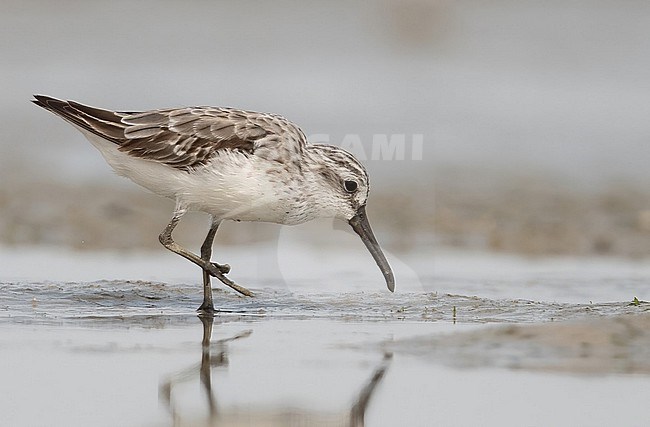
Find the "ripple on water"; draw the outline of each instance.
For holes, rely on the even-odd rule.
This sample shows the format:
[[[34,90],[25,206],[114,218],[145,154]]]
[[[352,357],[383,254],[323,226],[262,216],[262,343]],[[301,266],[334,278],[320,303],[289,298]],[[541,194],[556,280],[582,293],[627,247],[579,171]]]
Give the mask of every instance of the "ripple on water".
[[[581,304],[533,301],[517,299],[495,299],[430,292],[398,292],[394,294],[382,292],[315,293],[273,289],[257,289],[255,298],[242,297],[234,293],[216,288],[214,293],[215,303],[223,318],[233,317],[254,319],[275,318],[309,319],[322,318],[344,321],[442,321],[464,323],[502,323],[558,321],[593,316],[603,316],[650,311],[650,304],[633,305],[628,302]],[[160,282],[140,281],[101,280],[89,282],[16,282],[0,283],[0,291],[3,295],[3,302],[0,306],[0,318],[7,322],[73,322],[83,319],[121,323],[133,321],[140,323],[146,318],[182,322],[195,316],[195,309],[200,303],[200,288],[195,284],[168,284]]]

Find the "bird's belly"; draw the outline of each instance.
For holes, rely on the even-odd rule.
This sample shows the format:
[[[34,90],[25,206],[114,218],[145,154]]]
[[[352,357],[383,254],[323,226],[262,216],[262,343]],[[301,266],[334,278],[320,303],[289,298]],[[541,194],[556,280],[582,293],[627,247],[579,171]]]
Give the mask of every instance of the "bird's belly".
[[[268,174],[269,164],[266,160],[236,152],[229,152],[216,156],[208,165],[189,172],[177,169],[161,163],[134,157],[118,150],[118,146],[110,142],[84,132],[88,138],[101,153],[109,165],[119,174],[156,194],[176,200],[191,210],[202,211],[213,215],[217,218],[245,221],[259,221],[286,224],[298,223],[291,214],[293,210],[290,200],[286,195],[287,184],[276,174]]]
[[[211,163],[196,171],[194,179],[200,181],[202,185],[193,185],[187,187],[183,197],[190,208],[210,213],[218,218],[245,221],[257,221],[281,223],[287,223],[287,217],[293,209],[290,200],[283,190],[283,184],[267,172],[269,164],[266,160],[231,152],[216,157]]]

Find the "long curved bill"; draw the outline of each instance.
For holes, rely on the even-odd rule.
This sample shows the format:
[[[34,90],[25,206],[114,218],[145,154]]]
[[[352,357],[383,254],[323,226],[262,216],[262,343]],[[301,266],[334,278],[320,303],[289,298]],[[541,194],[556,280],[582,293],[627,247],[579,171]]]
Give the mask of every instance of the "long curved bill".
[[[394,292],[395,283],[393,273],[372,231],[366,215],[365,206],[361,206],[354,217],[350,218],[349,223],[353,229],[360,237],[372,255],[385,278],[388,289],[392,292]]]

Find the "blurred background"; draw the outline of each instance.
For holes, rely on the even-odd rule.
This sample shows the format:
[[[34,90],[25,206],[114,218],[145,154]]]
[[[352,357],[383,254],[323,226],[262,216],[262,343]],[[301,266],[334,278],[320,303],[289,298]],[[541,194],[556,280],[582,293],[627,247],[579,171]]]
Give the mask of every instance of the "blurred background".
[[[365,159],[372,181],[369,215],[382,245],[395,254],[434,248],[454,248],[532,255],[606,255],[641,258],[650,256],[650,5],[642,1],[489,1],[252,2],[174,1],[4,1],[0,5],[0,75],[2,82],[0,142],[0,244],[7,247],[41,245],[88,250],[161,250],[157,236],[169,219],[174,205],[115,175],[96,151],[73,127],[28,102],[35,92],[111,109],[134,110],[193,105],[227,106],[279,113],[300,125],[313,140],[343,145]],[[216,245],[241,244],[278,239],[278,225],[225,224]],[[198,248],[207,228],[206,215],[193,215],[182,227],[182,241]],[[315,244],[327,243],[327,227],[305,225],[295,236]],[[396,151],[382,150],[388,140]]]

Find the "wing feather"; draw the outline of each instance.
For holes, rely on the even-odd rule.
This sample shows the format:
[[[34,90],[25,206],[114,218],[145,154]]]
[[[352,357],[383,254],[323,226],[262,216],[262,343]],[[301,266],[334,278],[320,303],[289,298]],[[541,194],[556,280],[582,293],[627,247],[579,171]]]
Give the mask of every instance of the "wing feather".
[[[260,113],[230,108],[198,107],[132,112],[111,111],[88,106],[72,101],[67,101],[35,94],[34,103],[56,114],[75,125],[119,145],[118,149],[132,156],[160,162],[179,169],[188,170],[207,164],[221,150],[237,150],[276,160],[284,158],[295,159],[295,154],[301,154],[307,139],[297,126],[280,116],[267,113]]]

